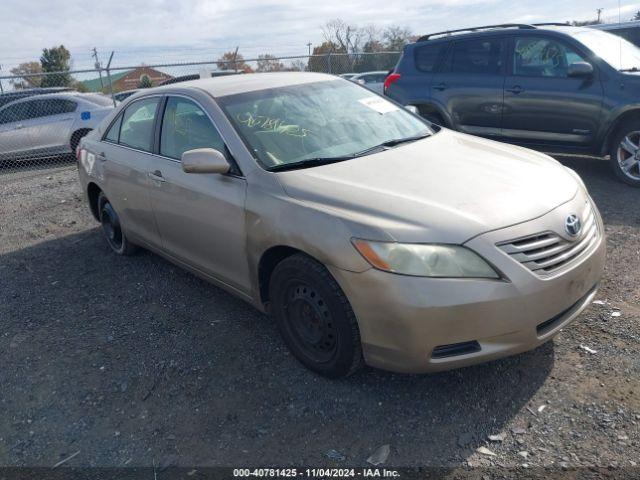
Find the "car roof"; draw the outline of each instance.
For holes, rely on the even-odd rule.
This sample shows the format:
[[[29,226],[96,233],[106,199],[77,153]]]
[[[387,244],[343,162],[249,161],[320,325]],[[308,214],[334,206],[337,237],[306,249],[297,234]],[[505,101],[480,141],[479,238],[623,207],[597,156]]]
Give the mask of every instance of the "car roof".
[[[325,81],[347,81],[337,76],[326,74],[306,72],[271,72],[269,73],[254,73],[243,75],[232,75],[201,79],[163,86],[155,87],[153,92],[162,92],[194,88],[205,91],[214,97],[219,97],[267,89]]]
[[[9,106],[17,104],[36,100],[49,99],[82,99],[86,96],[102,95],[98,93],[90,93],[92,92],[85,93],[74,91],[63,91],[58,93],[52,93],[37,95],[33,95],[19,98],[13,101],[7,103],[1,106],[0,109],[3,109]]]
[[[361,72],[356,74],[353,74],[354,77],[358,77],[366,75],[385,75],[389,72],[387,71],[369,71],[365,72]]]

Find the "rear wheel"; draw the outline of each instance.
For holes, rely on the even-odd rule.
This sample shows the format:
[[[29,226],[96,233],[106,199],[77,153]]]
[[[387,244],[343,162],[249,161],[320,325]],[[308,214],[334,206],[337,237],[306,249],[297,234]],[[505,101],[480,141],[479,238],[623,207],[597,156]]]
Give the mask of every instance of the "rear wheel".
[[[74,132],[71,137],[70,144],[71,149],[73,154],[75,155],[75,153],[76,149],[79,144],[80,140],[85,136],[92,130],[90,129],[82,129]]]
[[[101,192],[98,199],[98,205],[99,219],[107,242],[113,251],[119,255],[130,255],[136,252],[137,247],[128,240],[122,229],[119,217],[111,204],[105,195]]]
[[[635,187],[640,187],[640,120],[634,120],[624,125],[618,132],[613,140],[610,153],[611,165],[615,174],[619,179],[628,184]]]
[[[287,258],[277,265],[271,277],[270,286],[271,311],[285,342],[295,357],[308,368],[322,375],[332,378],[345,377],[357,371],[363,364],[359,330],[355,316],[346,297],[335,280],[323,265],[303,254],[297,254]]]

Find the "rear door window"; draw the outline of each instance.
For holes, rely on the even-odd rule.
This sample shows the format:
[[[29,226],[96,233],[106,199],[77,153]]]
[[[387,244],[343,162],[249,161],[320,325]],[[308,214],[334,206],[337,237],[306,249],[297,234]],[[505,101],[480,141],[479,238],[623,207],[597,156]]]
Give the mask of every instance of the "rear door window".
[[[416,67],[419,71],[431,73],[435,71],[438,65],[439,61],[449,43],[440,43],[433,45],[427,45],[416,47],[415,52],[415,59]]]
[[[465,75],[500,75],[503,71],[503,62],[504,40],[500,38],[480,38],[476,39],[455,42],[453,48],[450,60],[450,68],[451,73]]]
[[[119,139],[120,129],[122,123],[122,119],[123,115],[121,113],[117,119],[111,126],[104,138],[104,140],[115,143],[118,143]]]
[[[119,139],[119,143],[126,146],[149,152],[152,152],[153,138],[153,133],[157,107],[159,102],[159,97],[138,100],[127,107],[123,116]]]

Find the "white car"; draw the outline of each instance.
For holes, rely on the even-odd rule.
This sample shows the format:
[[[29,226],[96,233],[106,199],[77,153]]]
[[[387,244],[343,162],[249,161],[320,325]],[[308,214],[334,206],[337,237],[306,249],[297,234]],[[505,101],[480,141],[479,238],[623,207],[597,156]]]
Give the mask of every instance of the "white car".
[[[24,98],[7,104],[0,109],[0,160],[16,160],[56,156],[74,152],[81,138],[96,127],[114,108],[112,100],[104,95],[96,94],[83,94],[75,92],[65,92]]]
[[[383,87],[385,79],[389,73],[386,71],[371,71],[357,74],[350,77],[349,80],[357,83],[381,95],[383,94]]]

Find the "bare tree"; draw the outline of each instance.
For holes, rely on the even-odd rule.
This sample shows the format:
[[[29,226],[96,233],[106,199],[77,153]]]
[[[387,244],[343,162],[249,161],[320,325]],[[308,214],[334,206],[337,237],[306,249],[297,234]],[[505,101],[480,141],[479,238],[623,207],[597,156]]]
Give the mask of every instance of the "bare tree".
[[[257,62],[257,66],[256,70],[259,72],[270,72],[281,71],[285,70],[284,65],[274,56],[270,54],[263,54],[258,56]]]
[[[42,74],[42,68],[40,63],[36,61],[32,61],[23,63],[22,63],[10,70],[11,74],[17,77],[23,77],[19,79],[12,79],[11,82],[15,89],[21,89],[39,87],[41,83],[42,77],[40,76],[27,76],[25,75]]]
[[[326,42],[337,45],[339,49],[349,53],[358,53],[363,35],[363,31],[356,26],[347,24],[344,20],[338,18],[327,22],[322,28],[322,32]]]
[[[410,42],[411,32],[408,28],[399,26],[390,26],[385,29],[382,35],[383,43],[384,41],[385,50],[390,51],[401,51],[406,44]]]

